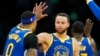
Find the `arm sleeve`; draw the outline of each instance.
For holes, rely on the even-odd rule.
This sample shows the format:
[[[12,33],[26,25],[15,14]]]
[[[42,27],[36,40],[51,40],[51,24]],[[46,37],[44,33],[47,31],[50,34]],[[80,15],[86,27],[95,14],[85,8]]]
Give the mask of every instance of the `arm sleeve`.
[[[88,5],[93,14],[96,16],[97,20],[99,20],[100,22],[100,7],[98,7],[94,1],[92,1],[88,3]]]
[[[33,48],[37,49],[38,45],[38,40],[37,36],[32,33],[30,34],[28,34],[24,39],[24,43],[25,49]]]

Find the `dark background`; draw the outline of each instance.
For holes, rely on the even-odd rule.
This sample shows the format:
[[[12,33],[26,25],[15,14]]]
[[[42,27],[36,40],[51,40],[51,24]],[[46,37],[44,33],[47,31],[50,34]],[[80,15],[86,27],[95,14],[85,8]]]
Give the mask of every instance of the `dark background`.
[[[100,44],[99,40],[100,34],[99,36],[100,32],[100,23],[92,13],[89,8],[86,4],[85,0],[0,0],[0,53],[1,55],[5,44],[5,43],[7,35],[12,27],[16,26],[19,22],[20,24],[20,14],[21,16],[22,12],[27,11],[27,10],[32,11],[33,8],[36,2],[39,3],[41,1],[45,2],[47,3],[49,7],[48,8],[45,12],[46,13],[50,16],[46,17],[38,22],[38,24],[35,34],[37,34],[41,32],[47,32],[49,33],[54,32],[54,19],[57,13],[61,12],[65,12],[66,13],[70,16],[71,20],[71,26],[72,24],[73,22],[79,20],[83,22],[84,23],[86,22],[84,21],[88,18],[92,19],[93,23],[94,21],[94,26],[92,31],[91,34],[95,41],[96,41],[97,46],[98,50],[100,45],[99,42]],[[100,0],[93,0],[98,4],[96,5],[100,6]],[[71,35],[70,29],[72,28],[70,27],[68,31],[68,34]],[[98,13],[100,13],[99,11]]]

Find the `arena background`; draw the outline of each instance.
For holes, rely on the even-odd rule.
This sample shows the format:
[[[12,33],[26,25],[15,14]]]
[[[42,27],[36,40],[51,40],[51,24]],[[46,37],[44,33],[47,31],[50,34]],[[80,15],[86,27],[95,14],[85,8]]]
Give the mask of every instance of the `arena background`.
[[[98,50],[100,46],[99,42],[100,44],[99,40],[100,36],[100,22],[96,20],[96,18],[92,13],[89,8],[86,4],[85,0],[0,0],[0,53],[1,55],[4,47],[8,32],[9,32],[11,28],[15,26],[19,23],[20,23],[20,16],[22,12],[27,11],[27,10],[32,11],[33,8],[36,2],[39,3],[41,1],[45,2],[47,3],[49,7],[48,8],[45,12],[46,13],[50,16],[46,17],[38,22],[38,24],[35,34],[37,34],[41,32],[47,32],[49,33],[54,32],[55,28],[54,30],[54,19],[57,13],[62,12],[64,12],[70,15],[71,21],[71,26],[73,22],[79,20],[83,22],[84,23],[86,22],[84,21],[88,18],[92,19],[92,20],[94,23],[93,29],[91,33],[92,36],[96,42],[97,46],[97,48]],[[100,6],[100,0],[93,0],[98,4],[96,5]],[[68,33],[71,37],[71,33],[70,31],[71,27],[70,26]],[[99,11],[98,13],[100,13]]]

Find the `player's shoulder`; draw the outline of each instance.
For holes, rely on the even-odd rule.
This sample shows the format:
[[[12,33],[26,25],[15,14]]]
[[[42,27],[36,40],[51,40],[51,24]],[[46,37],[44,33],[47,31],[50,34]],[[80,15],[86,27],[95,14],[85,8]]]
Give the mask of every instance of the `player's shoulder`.
[[[46,32],[42,32],[39,34],[51,34],[47,32]]]
[[[72,36],[72,41],[73,47],[73,51],[75,51],[79,52],[80,48],[79,42],[73,37]]]
[[[76,41],[76,38],[72,37],[69,37],[74,41]]]
[[[73,44],[77,45],[78,43],[79,42],[75,39],[77,38],[72,37],[72,40]]]
[[[36,35],[39,37],[47,37],[51,35],[51,34],[46,32],[42,32]]]
[[[10,29],[12,30],[9,31],[15,31],[16,30],[16,26]]]
[[[42,32],[37,35],[39,35],[46,36],[51,34],[46,32]]]

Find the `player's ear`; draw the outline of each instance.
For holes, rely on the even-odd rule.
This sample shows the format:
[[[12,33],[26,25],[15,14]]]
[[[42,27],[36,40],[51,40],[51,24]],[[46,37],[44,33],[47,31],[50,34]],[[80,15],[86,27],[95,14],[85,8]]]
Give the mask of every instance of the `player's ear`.
[[[67,28],[70,26],[70,23],[68,21]]]
[[[34,25],[38,22],[35,20],[35,21],[31,23]]]

